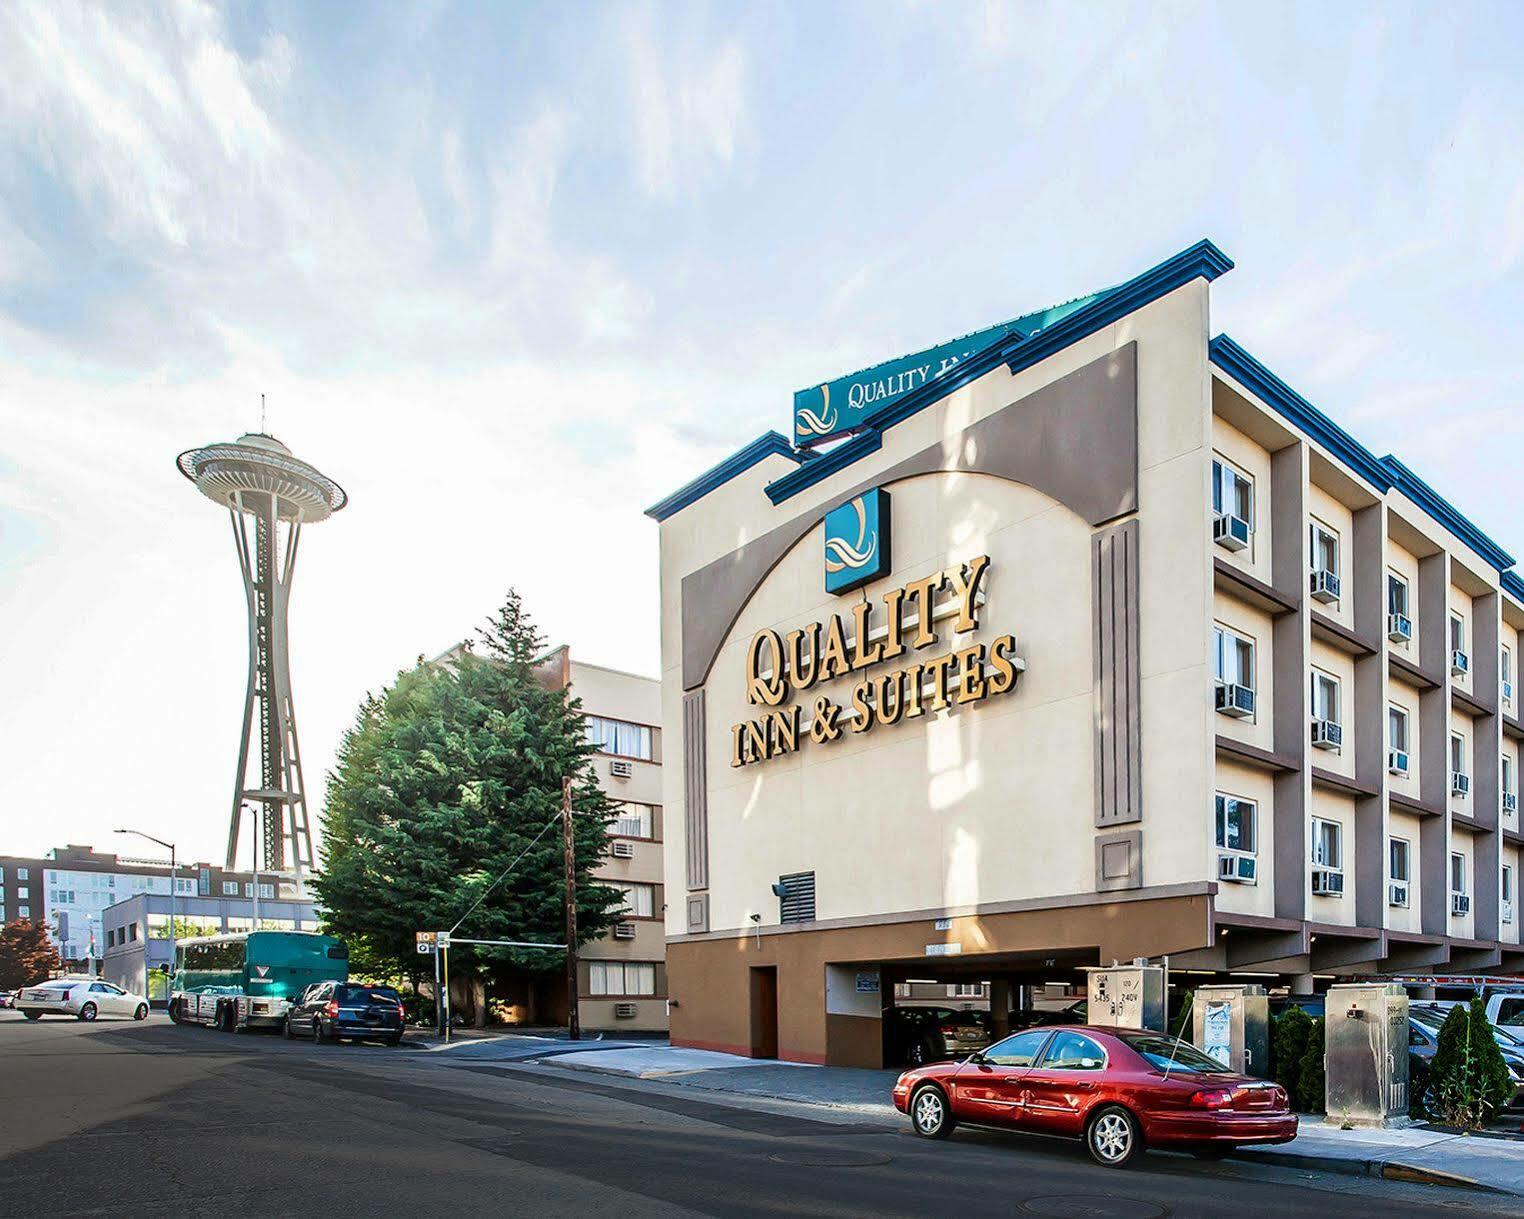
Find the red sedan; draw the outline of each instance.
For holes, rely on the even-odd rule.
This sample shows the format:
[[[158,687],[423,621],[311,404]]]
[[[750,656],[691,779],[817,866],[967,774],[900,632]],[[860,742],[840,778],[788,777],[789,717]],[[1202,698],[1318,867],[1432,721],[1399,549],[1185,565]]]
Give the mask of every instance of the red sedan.
[[[962,1061],[931,1064],[903,1072],[893,1089],[895,1107],[909,1115],[917,1136],[945,1139],[959,1122],[1004,1127],[1044,1134],[1083,1138],[1093,1158],[1104,1166],[1123,1167],[1145,1146],[1218,1154],[1240,1145],[1290,1142],[1298,1128],[1285,1091],[1274,1083],[1238,1075],[1188,1044],[1153,1032],[1083,1026],[1032,1029],[1015,1034]]]

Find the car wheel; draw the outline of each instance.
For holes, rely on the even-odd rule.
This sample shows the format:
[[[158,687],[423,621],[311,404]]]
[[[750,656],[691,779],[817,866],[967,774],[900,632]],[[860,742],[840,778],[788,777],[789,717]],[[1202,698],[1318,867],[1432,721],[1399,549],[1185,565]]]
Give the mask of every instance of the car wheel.
[[[168,1016],[172,1023],[178,1025],[181,1021],[181,1009],[179,1000],[173,1000],[168,1006]]]
[[[145,1020],[150,1012],[147,1003],[140,1003],[134,1012],[134,1019],[140,1021]]]
[[[282,1029],[283,1036],[286,1040],[290,1040],[294,1039],[294,1035],[290,1016],[288,1015],[283,1022]]]
[[[24,1011],[23,1014],[26,1019],[32,1021],[40,1020],[42,1013],[33,1011]]]
[[[912,1094],[909,1105],[913,1129],[918,1136],[930,1139],[943,1139],[949,1136],[956,1124],[950,1112],[946,1098],[936,1086],[925,1085]]]
[[[83,1005],[78,1014],[78,1019],[87,1022],[91,1022],[95,1020],[97,1016],[97,1010],[96,1005],[92,1002],[88,1002]]]
[[[403,1039],[401,1034],[384,1039],[384,1044],[390,1048],[396,1048],[400,1046]]]
[[[1103,1166],[1120,1168],[1130,1163],[1141,1147],[1141,1133],[1137,1121],[1130,1112],[1118,1105],[1105,1105],[1092,1117],[1086,1129],[1086,1143],[1093,1159]]]

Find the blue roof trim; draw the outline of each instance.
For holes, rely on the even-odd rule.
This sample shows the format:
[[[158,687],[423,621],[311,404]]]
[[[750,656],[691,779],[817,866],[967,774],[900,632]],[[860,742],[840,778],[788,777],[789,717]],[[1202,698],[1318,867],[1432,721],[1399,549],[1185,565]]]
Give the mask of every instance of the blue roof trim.
[[[1515,560],[1426,483],[1394,456],[1386,455],[1381,462],[1392,472],[1392,485],[1403,492],[1427,513],[1501,572],[1514,565]]]
[[[1512,571],[1503,571],[1500,576],[1500,582],[1503,590],[1511,595],[1517,600],[1524,604],[1524,579]]]
[[[804,460],[787,439],[776,431],[769,431],[646,510],[645,515],[661,522],[771,455],[781,455],[797,463]]]
[[[1211,362],[1236,379],[1294,425],[1333,453],[1383,493],[1392,486],[1392,474],[1385,464],[1342,428],[1301,396],[1227,335],[1221,333],[1209,343],[1209,358]]]
[[[1514,559],[1393,455],[1378,458],[1330,419],[1299,395],[1227,335],[1219,335],[1209,343],[1210,361],[1240,382],[1289,421],[1333,453],[1383,493],[1395,487],[1409,497],[1434,520],[1502,573],[1514,565]],[[1524,583],[1505,573],[1505,582],[1511,578],[1524,593]]]
[[[1233,267],[1233,262],[1209,240],[1202,240],[1127,282],[1101,292],[1087,304],[1027,338],[1019,334],[1006,334],[963,362],[957,368],[905,395],[900,401],[873,418],[868,431],[767,485],[766,493],[775,506],[882,446],[880,432],[914,415],[1004,363],[1015,374],[1199,277],[1212,281]]]

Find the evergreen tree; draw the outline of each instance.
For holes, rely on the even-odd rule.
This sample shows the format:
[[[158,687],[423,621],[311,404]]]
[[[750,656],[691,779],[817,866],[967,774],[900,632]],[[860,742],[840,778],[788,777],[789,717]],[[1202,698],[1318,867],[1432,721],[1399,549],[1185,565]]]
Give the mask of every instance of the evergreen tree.
[[[42,924],[28,920],[17,920],[0,925],[0,990],[14,990],[45,979],[61,967],[60,957]]]
[[[1513,1091],[1507,1069],[1480,998],[1474,998],[1469,1005],[1458,1004],[1452,1008],[1440,1030],[1436,1052],[1431,1064],[1426,1099],[1427,1109],[1445,1122],[1465,1128],[1479,1128],[1510,1099]]]
[[[606,851],[608,819],[613,811],[594,775],[579,702],[538,679],[533,662],[544,644],[512,590],[477,642],[439,663],[423,663],[400,674],[390,688],[363,701],[328,778],[321,874],[313,881],[329,929],[350,943],[353,966],[417,977],[427,960],[415,953],[415,931],[458,928],[458,936],[560,943],[564,940],[564,854],[560,817],[563,777],[571,776],[579,942],[594,938],[613,923],[620,894],[590,878]],[[562,951],[461,946],[450,951],[451,976],[562,969]]]
[[[1294,1005],[1287,1008],[1274,1022],[1272,1032],[1272,1077],[1285,1091],[1294,1107],[1299,1099],[1298,1086],[1303,1058],[1311,1030],[1312,1020],[1303,1008]]]
[[[1309,1019],[1306,1043],[1300,1060],[1296,1085],[1296,1104],[1299,1111],[1310,1113],[1324,1113],[1326,1102],[1325,1042],[1325,1022],[1323,1017]]]

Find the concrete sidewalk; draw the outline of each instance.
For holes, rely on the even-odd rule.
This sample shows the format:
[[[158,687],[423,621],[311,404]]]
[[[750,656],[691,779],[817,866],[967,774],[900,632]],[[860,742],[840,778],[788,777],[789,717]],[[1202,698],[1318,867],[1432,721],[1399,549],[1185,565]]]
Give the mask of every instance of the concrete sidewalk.
[[[1233,1159],[1351,1175],[1366,1175],[1524,1196],[1524,1144],[1512,1140],[1456,1134],[1419,1127],[1388,1130],[1343,1130],[1324,1124],[1320,1115],[1303,1115],[1296,1140],[1281,1146],[1244,1148],[1234,1153]],[[668,1046],[660,1043],[632,1046],[607,1043],[597,1049],[557,1050],[541,1056],[549,1065],[712,1091],[817,1105],[901,1121],[888,1098],[897,1070],[867,1070],[784,1063]]]

